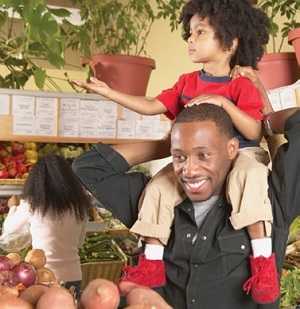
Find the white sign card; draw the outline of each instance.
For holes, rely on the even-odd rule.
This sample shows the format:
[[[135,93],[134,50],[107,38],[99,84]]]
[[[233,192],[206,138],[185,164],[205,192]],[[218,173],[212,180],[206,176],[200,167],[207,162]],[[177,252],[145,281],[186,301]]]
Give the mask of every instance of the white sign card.
[[[12,105],[13,103],[12,110],[12,114],[15,115],[34,115],[34,106],[35,98],[32,96],[25,96],[13,95],[12,100]]]
[[[5,94],[0,94],[0,115],[9,115],[9,102],[10,96]]]
[[[81,100],[80,103],[80,136],[83,137],[99,137],[98,125],[99,121],[99,116],[98,118],[99,110],[99,103],[98,101],[90,100]]]
[[[13,128],[13,135],[35,135],[35,118],[34,114],[35,108],[35,98],[32,96],[23,96],[13,95],[12,100]]]
[[[56,136],[57,134],[57,98],[45,97],[37,97],[36,100],[36,135],[45,136]]]
[[[74,98],[62,98],[60,104],[60,119],[59,134],[60,136],[71,137],[78,137],[79,135],[79,128],[80,118],[79,113],[80,99]]]
[[[22,115],[16,114],[18,115],[14,115],[13,120],[13,135],[35,135],[35,120],[34,115]]]
[[[117,138],[124,139],[128,139],[135,138],[135,121],[131,120],[118,120],[117,125]]]

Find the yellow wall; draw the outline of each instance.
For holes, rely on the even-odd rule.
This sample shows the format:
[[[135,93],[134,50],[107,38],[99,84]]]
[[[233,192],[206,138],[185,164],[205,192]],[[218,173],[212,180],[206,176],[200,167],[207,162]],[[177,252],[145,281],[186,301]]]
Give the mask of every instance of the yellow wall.
[[[187,53],[186,44],[181,37],[181,30],[180,28],[172,33],[171,32],[167,21],[159,21],[154,24],[147,43],[147,55],[156,60],[156,69],[153,71],[148,88],[147,95],[152,96],[156,95],[163,89],[172,85],[176,80],[180,74],[194,70],[199,68],[199,65],[192,64],[189,59]],[[74,79],[82,79],[86,78],[86,72],[82,69],[80,69],[80,58],[78,53],[72,52],[67,53],[66,60],[69,65],[66,68],[70,77]],[[53,68],[49,69],[49,74],[63,78],[64,71],[54,70]],[[60,87],[65,91],[70,91],[72,90],[66,82],[59,81]],[[294,50],[286,42],[282,51]],[[30,82],[26,88],[30,90],[35,88],[34,82]],[[0,72],[4,69],[0,68]]]

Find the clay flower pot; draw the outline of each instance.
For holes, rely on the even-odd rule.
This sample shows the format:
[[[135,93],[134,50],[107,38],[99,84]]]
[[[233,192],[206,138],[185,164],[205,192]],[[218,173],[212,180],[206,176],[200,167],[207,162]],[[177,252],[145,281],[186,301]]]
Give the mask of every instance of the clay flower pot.
[[[147,87],[151,72],[155,67],[155,63],[154,59],[138,56],[118,55],[96,54],[89,59],[83,59],[81,64],[88,64],[91,68],[95,77],[107,83],[111,88],[129,94],[139,96],[145,96]]]
[[[292,44],[295,51],[297,60],[300,67],[300,28],[295,28],[297,29],[291,30],[288,34],[288,40],[289,44]]]
[[[265,54],[259,62],[258,65],[258,70],[259,76],[266,89],[272,89],[292,84],[297,81],[300,77],[300,72],[295,54],[296,53],[290,52],[283,52],[279,53],[273,53]]]

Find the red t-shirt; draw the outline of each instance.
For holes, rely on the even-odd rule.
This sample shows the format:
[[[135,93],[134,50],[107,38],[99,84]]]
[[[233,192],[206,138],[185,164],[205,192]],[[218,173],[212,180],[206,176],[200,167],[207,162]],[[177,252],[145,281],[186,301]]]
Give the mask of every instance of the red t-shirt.
[[[170,119],[174,119],[177,115],[191,99],[203,94],[211,94],[222,95],[231,101],[240,109],[256,120],[262,120],[263,118],[262,111],[263,105],[260,93],[251,81],[244,77],[239,77],[233,80],[229,77],[216,77],[207,75],[201,71],[197,71],[190,73],[181,75],[176,83],[172,88],[164,90],[156,98],[163,103],[167,109],[166,116]]]

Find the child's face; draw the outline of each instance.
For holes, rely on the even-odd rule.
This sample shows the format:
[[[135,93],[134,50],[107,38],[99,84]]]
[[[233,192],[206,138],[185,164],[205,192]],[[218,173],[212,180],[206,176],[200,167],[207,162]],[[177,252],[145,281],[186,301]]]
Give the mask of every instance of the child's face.
[[[209,23],[207,18],[202,19],[198,15],[194,15],[190,21],[190,36],[187,41],[188,43],[188,52],[192,62],[197,63],[212,64],[216,66],[225,65],[229,65],[230,59],[230,55],[229,51],[225,51],[218,40],[215,36],[215,31]]]

